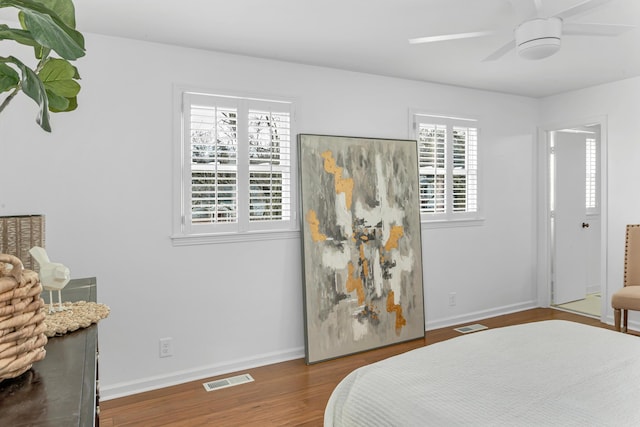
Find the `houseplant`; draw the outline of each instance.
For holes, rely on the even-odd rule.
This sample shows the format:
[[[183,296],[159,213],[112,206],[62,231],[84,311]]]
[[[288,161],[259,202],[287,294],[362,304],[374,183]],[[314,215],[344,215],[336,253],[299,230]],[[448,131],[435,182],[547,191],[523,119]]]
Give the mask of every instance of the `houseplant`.
[[[13,56],[0,56],[0,96],[5,95],[0,104],[0,113],[4,110],[13,98],[21,91],[39,105],[39,110],[36,121],[44,131],[51,132],[49,112],[62,112],[71,111],[77,108],[77,95],[80,89],[78,71],[71,62],[85,55],[84,39],[81,33],[75,30],[75,10],[72,0],[0,0],[0,8],[14,8],[18,10],[18,18],[22,29],[16,29],[0,23],[0,41],[8,40],[32,47],[35,55],[35,66],[31,67],[25,62]]]

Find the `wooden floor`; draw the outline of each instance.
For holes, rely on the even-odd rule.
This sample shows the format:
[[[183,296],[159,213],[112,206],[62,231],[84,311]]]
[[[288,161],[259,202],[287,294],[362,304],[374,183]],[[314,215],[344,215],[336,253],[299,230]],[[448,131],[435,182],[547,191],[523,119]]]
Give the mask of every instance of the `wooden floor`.
[[[322,426],[324,407],[332,391],[341,379],[358,367],[410,350],[461,335],[454,326],[426,332],[425,338],[307,366],[302,359],[247,370],[239,373],[249,373],[256,381],[207,393],[201,383],[234,375],[229,374],[107,401],[101,402],[100,423],[102,427],[119,426],[265,426]],[[614,328],[595,319],[563,311],[546,308],[540,308],[478,321],[491,328],[551,319],[569,320],[610,329]]]

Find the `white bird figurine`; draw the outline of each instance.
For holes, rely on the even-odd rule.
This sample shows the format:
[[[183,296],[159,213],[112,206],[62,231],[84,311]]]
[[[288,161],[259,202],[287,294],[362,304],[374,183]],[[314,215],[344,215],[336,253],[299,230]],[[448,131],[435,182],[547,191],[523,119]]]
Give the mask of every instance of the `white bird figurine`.
[[[54,312],[53,304],[52,291],[57,290],[58,292],[58,312],[63,310],[61,294],[61,290],[65,287],[70,280],[70,272],[67,267],[60,263],[51,263],[46,252],[42,247],[35,246],[28,251],[38,263],[40,267],[40,271],[39,275],[41,283],[44,289],[49,291],[49,299],[50,303],[49,308],[49,313]]]

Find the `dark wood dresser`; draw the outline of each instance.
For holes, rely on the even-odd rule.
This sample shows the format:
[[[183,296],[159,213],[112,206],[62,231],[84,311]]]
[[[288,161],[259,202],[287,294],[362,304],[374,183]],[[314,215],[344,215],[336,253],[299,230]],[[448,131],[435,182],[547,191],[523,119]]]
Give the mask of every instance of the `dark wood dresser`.
[[[42,361],[35,363],[31,369],[17,378],[0,382],[0,426],[57,426],[63,427],[78,426],[99,426],[98,361],[98,326],[94,324],[89,327],[58,337],[49,338],[46,348],[46,356]],[[71,280],[62,291],[63,301],[89,301],[96,302],[96,278],[84,278]],[[43,296],[48,304],[48,292],[44,291]],[[54,291],[54,302],[58,294]]]

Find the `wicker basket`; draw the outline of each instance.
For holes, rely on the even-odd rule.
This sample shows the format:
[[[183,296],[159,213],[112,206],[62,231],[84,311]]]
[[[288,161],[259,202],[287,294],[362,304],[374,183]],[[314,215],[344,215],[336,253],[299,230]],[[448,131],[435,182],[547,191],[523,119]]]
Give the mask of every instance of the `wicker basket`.
[[[46,353],[44,347],[48,341],[44,333],[46,329],[44,303],[41,297],[42,287],[36,272],[29,270],[24,270],[20,259],[12,255],[0,254],[0,382],[6,379],[17,377],[31,368],[33,363],[43,359]]]
[[[34,246],[45,247],[45,217],[42,215],[20,215],[18,216],[0,216],[0,254],[3,253],[15,255],[22,261],[23,268],[39,272],[39,265],[28,251]]]

